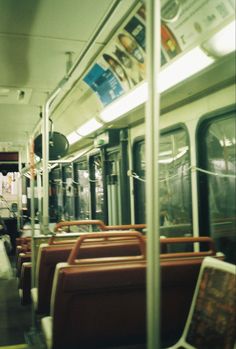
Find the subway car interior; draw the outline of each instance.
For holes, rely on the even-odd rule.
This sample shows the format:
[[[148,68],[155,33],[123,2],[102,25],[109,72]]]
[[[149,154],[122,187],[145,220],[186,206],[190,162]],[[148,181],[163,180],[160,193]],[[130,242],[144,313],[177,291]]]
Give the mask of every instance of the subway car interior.
[[[162,349],[236,349],[236,175],[235,0],[33,0],[1,0],[0,5],[0,305],[0,349]]]

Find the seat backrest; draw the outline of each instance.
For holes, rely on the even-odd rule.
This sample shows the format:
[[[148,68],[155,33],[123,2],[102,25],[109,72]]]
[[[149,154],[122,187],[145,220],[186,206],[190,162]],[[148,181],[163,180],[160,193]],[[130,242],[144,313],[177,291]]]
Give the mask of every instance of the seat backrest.
[[[40,247],[37,263],[36,282],[36,286],[38,290],[37,305],[37,309],[36,309],[39,314],[48,314],[50,310],[50,301],[52,285],[55,268],[57,263],[64,262],[67,260],[74,244],[66,245],[49,245],[45,244]]]
[[[146,338],[145,321],[146,303],[145,299],[146,261],[130,262],[125,263],[123,260],[119,263],[95,263],[88,265],[73,266],[57,265],[54,281],[54,290],[51,314],[53,318],[53,349],[70,348],[92,348],[107,347],[114,345],[145,343]]]
[[[51,245],[45,244],[40,247],[37,264],[37,279],[38,297],[37,312],[41,314],[48,314],[50,310],[50,302],[53,279],[54,273],[57,263],[66,262],[72,250],[74,243],[65,244],[67,243],[64,241],[58,241],[55,245],[51,239]],[[101,240],[97,239],[97,241],[89,240],[81,246],[79,259],[88,259],[101,257],[133,256],[140,254],[139,246],[137,240],[128,238],[124,232],[119,239],[107,240]],[[90,232],[89,237],[93,236]],[[95,237],[99,236],[97,232]],[[109,237],[109,233],[104,233],[108,235]]]
[[[202,264],[191,307],[183,335],[181,340],[180,345],[192,346],[196,348],[213,349],[233,349],[236,342],[236,329],[235,325],[236,321],[236,269],[235,265],[210,257],[206,257]]]

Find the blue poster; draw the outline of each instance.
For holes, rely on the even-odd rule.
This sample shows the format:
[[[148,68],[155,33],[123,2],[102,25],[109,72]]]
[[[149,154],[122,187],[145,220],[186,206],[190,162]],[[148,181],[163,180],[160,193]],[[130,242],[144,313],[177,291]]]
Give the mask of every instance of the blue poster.
[[[96,63],[89,72],[84,78],[84,82],[88,84],[98,95],[103,105],[105,106],[109,104],[124,93],[124,91],[120,83],[116,77],[112,72],[110,69],[104,69],[103,67]]]

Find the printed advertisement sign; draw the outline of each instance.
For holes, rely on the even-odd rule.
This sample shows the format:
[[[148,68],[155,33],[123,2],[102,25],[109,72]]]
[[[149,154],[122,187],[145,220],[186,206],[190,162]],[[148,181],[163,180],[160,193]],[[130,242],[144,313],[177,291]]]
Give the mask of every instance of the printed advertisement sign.
[[[90,86],[95,91],[103,106],[107,105],[117,98],[131,89],[145,79],[146,53],[146,46],[145,42],[146,30],[146,11],[144,3],[114,37],[110,44],[108,45],[84,78],[84,82]],[[198,43],[203,34],[215,29],[226,20],[234,15],[235,7],[234,0],[162,0],[161,17],[161,66],[163,66],[191,46]]]

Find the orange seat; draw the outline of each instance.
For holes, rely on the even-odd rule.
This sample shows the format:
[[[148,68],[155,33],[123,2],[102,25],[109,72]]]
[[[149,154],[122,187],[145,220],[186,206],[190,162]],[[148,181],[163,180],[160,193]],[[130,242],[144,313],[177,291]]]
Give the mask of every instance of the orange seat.
[[[35,306],[35,310],[40,314],[49,314],[50,310],[50,301],[53,279],[55,269],[57,264],[61,262],[66,262],[73,247],[73,243],[65,244],[65,241],[56,241],[52,238],[48,245],[45,244],[40,247],[37,269],[37,279],[36,286],[37,290],[32,291]],[[118,238],[112,240],[112,238],[103,240],[95,239],[91,239],[92,235],[89,234],[90,239],[81,246],[80,253],[80,258],[83,259],[100,257],[123,256],[132,256],[140,254],[138,242],[136,240],[126,236],[126,232],[122,232]],[[109,232],[105,234],[108,236]]]

